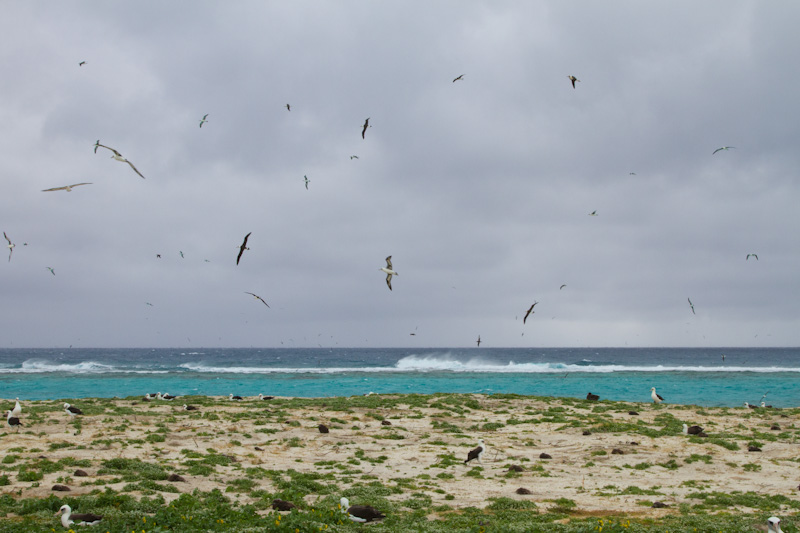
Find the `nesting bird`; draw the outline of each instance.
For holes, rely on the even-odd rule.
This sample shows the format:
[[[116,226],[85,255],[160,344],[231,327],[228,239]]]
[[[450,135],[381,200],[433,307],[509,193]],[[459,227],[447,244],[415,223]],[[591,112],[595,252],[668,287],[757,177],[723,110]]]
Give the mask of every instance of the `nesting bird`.
[[[76,407],[75,407],[68,403],[64,403],[64,409],[67,414],[71,417],[73,417],[77,415],[83,415],[83,414],[82,410]]]
[[[104,516],[91,513],[72,513],[71,507],[68,505],[63,505],[55,515],[56,516],[61,515],[61,523],[65,528],[69,528],[72,524],[77,522],[78,525],[93,525],[98,523]]]
[[[590,392],[589,392],[586,397],[586,400],[591,401],[598,401],[599,399],[599,395],[594,394]]]
[[[379,520],[385,518],[385,514],[384,514],[370,506],[364,505],[356,505],[350,506],[349,501],[346,497],[342,497],[340,501],[340,505],[342,512],[345,512],[352,521],[361,523]]]
[[[485,451],[486,447],[483,439],[479,439],[477,447],[469,451],[467,458],[464,462],[465,465],[476,458],[482,464],[481,457]]]

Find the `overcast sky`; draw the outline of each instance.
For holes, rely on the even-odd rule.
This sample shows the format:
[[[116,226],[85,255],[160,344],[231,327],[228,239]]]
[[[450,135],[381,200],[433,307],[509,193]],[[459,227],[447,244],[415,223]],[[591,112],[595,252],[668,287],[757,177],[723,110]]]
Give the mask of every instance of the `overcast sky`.
[[[484,346],[798,346],[800,333],[800,71],[798,67],[800,4],[788,2],[630,2],[364,1],[3,2],[0,23],[0,227],[16,245],[10,260],[0,248],[0,347],[349,346],[439,347],[473,345],[480,334]],[[96,140],[129,158],[146,180],[102,147],[94,154]],[[390,291],[380,270],[389,254],[397,273]],[[237,249],[250,231],[249,248],[236,266]],[[42,189],[91,181],[69,192]],[[521,319],[532,303],[539,302],[524,326]],[[262,295],[269,308],[244,292]]]

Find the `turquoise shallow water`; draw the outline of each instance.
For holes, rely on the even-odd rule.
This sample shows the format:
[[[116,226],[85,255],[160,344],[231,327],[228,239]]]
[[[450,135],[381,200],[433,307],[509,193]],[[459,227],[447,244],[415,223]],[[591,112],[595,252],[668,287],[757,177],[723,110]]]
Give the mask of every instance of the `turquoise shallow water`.
[[[606,399],[649,403],[651,386],[670,403],[710,406],[742,406],[743,402],[758,403],[766,393],[765,402],[779,408],[800,406],[800,349],[634,349],[421,349],[134,349],[0,350],[0,397],[36,400],[91,397],[135,396],[158,391],[178,395],[265,395],[310,397],[346,396],[370,393],[416,393],[455,392],[502,393],[583,398],[590,391]]]

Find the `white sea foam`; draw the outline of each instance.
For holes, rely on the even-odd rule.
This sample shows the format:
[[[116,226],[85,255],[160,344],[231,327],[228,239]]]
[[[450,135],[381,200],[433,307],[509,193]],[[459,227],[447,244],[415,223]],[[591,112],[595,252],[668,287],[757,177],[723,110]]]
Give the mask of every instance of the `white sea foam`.
[[[131,368],[121,368],[110,365],[92,361],[87,361],[71,364],[60,364],[45,360],[36,360],[32,359],[24,361],[20,367],[4,367],[0,368],[0,374],[27,373],[54,373],[58,372],[65,373],[87,374],[94,373],[136,373],[149,374],[153,373],[157,374],[169,372],[165,370],[155,370]]]

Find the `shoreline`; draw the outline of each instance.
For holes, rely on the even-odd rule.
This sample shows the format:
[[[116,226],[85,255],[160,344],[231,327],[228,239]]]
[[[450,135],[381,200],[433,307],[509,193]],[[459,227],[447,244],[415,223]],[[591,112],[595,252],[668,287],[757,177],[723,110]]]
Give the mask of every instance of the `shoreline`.
[[[799,512],[798,471],[799,409],[746,409],[549,398],[503,394],[490,395],[445,393],[314,398],[275,398],[266,402],[250,397],[238,403],[223,397],[188,396],[169,401],[143,401],[140,397],[120,399],[88,398],[72,402],[85,413],[69,420],[61,400],[22,402],[21,430],[5,427],[0,436],[0,455],[6,482],[0,492],[17,500],[47,498],[53,494],[73,498],[108,489],[138,497],[161,495],[167,504],[183,494],[217,489],[238,502],[262,507],[277,494],[294,494],[305,509],[374,483],[399,489],[376,499],[407,512],[402,503],[415,493],[427,503],[429,521],[472,508],[485,510],[498,501],[533,503],[540,514],[562,506],[570,517],[620,516],[658,520],[690,511],[693,507],[725,494],[755,494],[758,502],[784,502],[771,510],[739,504],[724,507],[728,511],[790,515]],[[109,465],[126,462],[147,463],[161,473],[181,475],[184,482],[168,482],[160,474],[148,480]],[[487,445],[480,463],[462,463],[481,437]],[[292,492],[281,487],[288,478],[311,476],[316,483],[297,483],[306,488]],[[708,438],[682,434],[682,424],[703,426]],[[51,490],[54,484],[68,485],[70,492],[58,493]],[[75,464],[89,475],[74,477]],[[184,402],[198,407],[196,411],[183,411]],[[3,410],[13,408],[13,401],[2,400]],[[329,433],[319,433],[318,424],[329,426]],[[517,495],[517,488],[527,489],[531,494]],[[656,501],[666,504],[665,508],[650,507]]]

